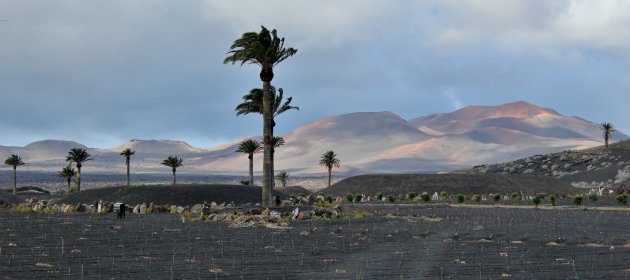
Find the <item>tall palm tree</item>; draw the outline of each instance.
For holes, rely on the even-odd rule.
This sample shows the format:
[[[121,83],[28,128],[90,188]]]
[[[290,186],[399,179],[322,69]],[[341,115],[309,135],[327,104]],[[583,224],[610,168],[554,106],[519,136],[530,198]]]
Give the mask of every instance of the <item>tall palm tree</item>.
[[[21,157],[17,155],[13,154],[12,154],[4,161],[5,165],[8,165],[13,167],[13,194],[17,194],[17,173],[16,171],[18,166],[24,165],[24,162],[23,162]]]
[[[87,161],[92,160],[91,156],[85,149],[81,148],[71,148],[66,157],[66,161],[69,162],[73,162],[76,164],[77,170],[77,192],[81,191],[80,190],[81,184],[81,173],[82,163]]]
[[[258,113],[262,114],[262,105],[263,89],[251,89],[248,95],[243,96],[243,102],[236,107],[237,116],[253,113]],[[286,101],[282,104],[283,94],[283,88],[278,89],[280,95],[276,95],[275,87],[271,86],[271,91],[273,103],[273,110],[272,127],[275,127],[275,117],[291,109],[299,110],[299,107],[291,106],[292,97],[288,97]],[[270,169],[274,171],[274,162],[275,148],[285,144],[284,139],[278,136],[273,136],[272,139],[271,165]]]
[[[607,148],[612,135],[616,130],[612,124],[608,122],[605,122],[600,124],[600,129],[602,129],[602,133],[605,141],[605,147]]]
[[[323,154],[319,162],[319,164],[327,168],[328,172],[328,187],[332,186],[331,185],[331,178],[332,168],[335,167],[339,168],[340,166],[340,160],[335,157],[337,156],[334,151],[330,150]]]
[[[263,160],[263,175],[262,202],[265,206],[271,204],[271,197],[273,181],[272,159],[272,146],[271,141],[273,134],[273,117],[271,89],[271,82],[274,76],[273,67],[296,53],[297,49],[284,47],[284,38],[279,38],[275,29],[270,31],[262,25],[260,33],[252,32],[244,33],[241,38],[235,40],[231,46],[227,56],[224,60],[225,64],[231,63],[232,64],[239,62],[241,66],[246,63],[259,65],[261,69],[259,76],[263,84],[263,144],[264,157]]]
[[[72,177],[76,176],[77,174],[76,170],[69,164],[68,166],[63,168],[62,170],[58,172],[58,177],[63,179],[66,180],[67,180],[67,194],[70,194],[71,187],[71,183]]]
[[[282,170],[277,173],[275,177],[281,182],[283,188],[285,188],[287,184],[288,180],[290,174],[286,171]]]
[[[168,158],[164,160],[161,164],[172,168],[173,181],[172,185],[176,185],[176,169],[179,167],[183,166],[183,158],[180,158],[176,156],[169,156]]]
[[[127,169],[127,187],[130,187],[130,160],[131,156],[135,154],[135,151],[133,151],[129,148],[126,148],[119,154],[125,158],[125,161]]]
[[[249,184],[250,186],[254,186],[253,168],[253,155],[259,152],[263,149],[262,148],[261,144],[259,142],[252,139],[248,139],[240,143],[236,151],[237,152],[239,152],[244,153],[248,155],[249,163]]]

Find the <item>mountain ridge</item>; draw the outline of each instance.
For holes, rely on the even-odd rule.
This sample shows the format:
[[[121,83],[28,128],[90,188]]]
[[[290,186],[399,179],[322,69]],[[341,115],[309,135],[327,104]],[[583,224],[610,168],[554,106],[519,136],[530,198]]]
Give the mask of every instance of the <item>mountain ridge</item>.
[[[528,155],[572,149],[590,148],[601,145],[601,132],[597,124],[581,118],[565,116],[552,109],[541,107],[522,101],[493,106],[470,106],[448,113],[436,113],[406,120],[394,113],[388,111],[374,112],[357,112],[323,117],[305,124],[283,135],[287,143],[276,150],[276,170],[286,169],[295,174],[321,174],[326,172],[318,164],[319,157],[327,150],[334,150],[341,160],[342,168],[337,174],[440,172],[465,168],[486,163],[500,162]],[[171,140],[147,140],[133,139],[112,148],[89,148],[77,142],[51,139],[31,143],[23,147],[0,147],[0,158],[12,153],[20,154],[28,164],[25,168],[33,170],[48,170],[57,165],[65,165],[65,155],[71,146],[85,148],[94,155],[94,160],[85,165],[100,171],[119,171],[124,162],[119,154],[125,147],[137,151],[131,160],[135,170],[146,172],[166,172],[160,163],[166,156],[173,155],[185,157],[183,170],[191,172],[242,174],[247,169],[247,159],[244,154],[235,152],[238,141],[233,141],[214,148],[196,148],[183,141]],[[261,154],[254,156],[256,173],[260,171]],[[628,135],[618,132],[612,139],[628,139]]]

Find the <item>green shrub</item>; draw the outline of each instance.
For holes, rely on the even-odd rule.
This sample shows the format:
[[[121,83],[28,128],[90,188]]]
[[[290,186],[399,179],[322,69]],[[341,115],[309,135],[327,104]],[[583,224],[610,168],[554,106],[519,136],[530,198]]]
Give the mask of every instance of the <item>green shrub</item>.
[[[541,198],[537,195],[532,198],[532,202],[536,207],[540,204],[541,200]]]
[[[387,200],[391,203],[395,202],[395,197],[392,195],[388,195],[387,198]]]
[[[580,195],[576,195],[573,199],[574,204],[578,205],[579,206],[580,206],[583,200],[583,197]]]
[[[440,191],[440,196],[442,199],[446,199],[448,197],[448,193],[446,191],[442,191],[441,193]]]
[[[515,200],[519,197],[519,194],[515,192],[513,193],[511,193],[509,198],[514,201]]]
[[[407,195],[406,195],[409,200],[412,200],[418,195],[414,192],[408,192]]]
[[[553,195],[552,194],[549,198],[550,203],[551,201],[552,206],[556,206],[556,197]]]
[[[326,197],[325,193],[321,192],[320,192],[316,195]]]
[[[314,217],[313,215],[313,220],[316,221],[326,221],[331,219],[329,218],[328,217],[324,215],[320,216],[315,215]]]
[[[621,204],[626,205],[628,201],[628,195],[626,194],[621,194],[617,196],[616,197],[617,202]]]
[[[500,193],[496,193],[492,195],[492,199],[494,203],[495,202],[496,204],[496,202],[500,201],[500,200],[502,196]]]
[[[346,196],[347,201],[349,202],[353,202],[354,200],[354,196],[352,194],[348,193]]]
[[[295,196],[300,197],[305,197],[305,194],[301,193],[299,193]]]
[[[473,195],[472,200],[477,203],[479,203],[481,200],[481,196],[479,195]]]
[[[11,206],[11,208],[10,208],[12,211],[25,213],[26,212],[30,212],[33,210],[29,207],[18,204]]]
[[[461,194],[457,194],[456,198],[457,198],[458,203],[463,203],[465,199],[465,195]]]
[[[598,200],[598,196],[596,192],[590,192],[588,195],[588,199],[593,203],[594,203]]]
[[[355,203],[361,202],[362,198],[362,195],[360,194],[356,194],[354,197],[354,202],[357,202]]]
[[[333,202],[333,200],[332,196],[328,195],[330,196],[326,196],[325,198],[325,201],[329,203],[330,204],[334,203]]]
[[[71,193],[76,193],[77,191],[77,186],[72,186],[69,191]]]
[[[431,198],[431,197],[427,192],[423,192],[420,197],[423,202],[428,202],[426,203],[430,202]]]
[[[361,219],[365,217],[369,214],[367,211],[357,211],[355,210],[353,214],[354,215],[354,219]]]
[[[382,201],[383,195],[381,192],[377,192],[375,197],[377,197],[375,198],[379,201]]]

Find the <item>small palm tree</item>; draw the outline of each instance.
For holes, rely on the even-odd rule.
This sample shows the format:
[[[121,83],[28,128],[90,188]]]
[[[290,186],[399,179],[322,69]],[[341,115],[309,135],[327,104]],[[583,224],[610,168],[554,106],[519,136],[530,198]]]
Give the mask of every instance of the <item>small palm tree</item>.
[[[169,156],[168,158],[164,160],[161,164],[172,168],[173,181],[172,185],[176,185],[176,169],[179,167],[183,166],[183,158],[180,158],[176,156]]]
[[[125,158],[125,161],[127,169],[127,187],[130,187],[130,160],[131,156],[135,154],[135,151],[133,151],[129,148],[126,148],[119,154]]]
[[[225,64],[234,64],[238,62],[242,65],[246,63],[259,65],[261,69],[259,76],[263,84],[263,100],[262,104],[263,120],[263,149],[264,153],[263,162],[263,168],[262,201],[263,205],[267,205],[271,204],[271,198],[273,179],[272,160],[273,162],[271,141],[273,134],[273,98],[271,94],[271,82],[274,76],[273,67],[296,53],[297,49],[284,47],[284,38],[278,37],[275,29],[270,31],[262,25],[260,33],[252,32],[244,33],[241,38],[234,41],[230,48],[228,55],[224,60]]]
[[[5,165],[8,165],[13,167],[13,194],[17,194],[17,173],[16,171],[18,166],[24,165],[24,162],[23,162],[21,157],[17,155],[13,154],[12,154],[4,161]]]
[[[286,143],[283,137],[279,136],[273,136],[271,140],[272,148],[271,157],[272,159],[271,164],[270,166],[271,170],[275,170],[275,149],[281,146],[286,144]],[[275,185],[275,180],[273,185],[274,187]]]
[[[605,122],[600,124],[600,129],[602,130],[602,134],[604,138],[605,142],[605,147],[607,148],[612,135],[616,131],[614,127],[611,123]]]
[[[236,151],[234,152],[239,152],[244,153],[248,155],[249,163],[249,185],[252,186],[254,185],[253,168],[253,158],[254,154],[259,152],[263,149],[260,143],[252,139],[248,139],[240,143]]]
[[[278,179],[282,185],[283,188],[285,188],[288,182],[288,179],[290,174],[286,171],[282,170],[277,173],[275,177],[276,177],[277,181]]]
[[[70,194],[71,190],[71,181],[73,177],[77,175],[77,173],[75,169],[69,164],[68,166],[63,168],[62,170],[58,172],[58,177],[63,179],[66,180],[67,180],[67,194]]]
[[[81,184],[81,173],[82,163],[87,161],[92,160],[91,156],[85,149],[79,148],[72,148],[68,153],[66,157],[66,161],[69,162],[73,162],[76,164],[77,170],[77,192],[81,191],[80,190]]]
[[[331,184],[331,176],[332,168],[335,167],[339,168],[340,166],[340,160],[335,157],[337,156],[334,151],[330,150],[323,154],[319,162],[320,165],[328,169],[328,185],[330,188]]]

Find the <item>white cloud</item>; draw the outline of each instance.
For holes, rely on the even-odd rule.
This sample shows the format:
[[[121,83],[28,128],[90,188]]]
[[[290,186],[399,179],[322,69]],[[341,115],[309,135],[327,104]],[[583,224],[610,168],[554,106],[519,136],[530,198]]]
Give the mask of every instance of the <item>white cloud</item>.
[[[437,47],[465,47],[478,44],[493,44],[509,49],[538,49],[542,52],[563,51],[567,49],[589,49],[614,51],[630,59],[630,1],[617,0],[593,1],[576,0],[568,1],[480,1],[440,1],[433,4],[444,18],[444,26],[436,26],[430,31]]]
[[[455,90],[454,88],[449,88],[443,91],[444,95],[448,98],[454,110],[456,110],[460,109],[464,107],[464,104],[460,98],[456,95]]]

